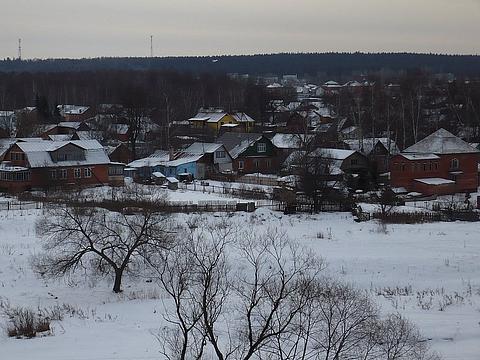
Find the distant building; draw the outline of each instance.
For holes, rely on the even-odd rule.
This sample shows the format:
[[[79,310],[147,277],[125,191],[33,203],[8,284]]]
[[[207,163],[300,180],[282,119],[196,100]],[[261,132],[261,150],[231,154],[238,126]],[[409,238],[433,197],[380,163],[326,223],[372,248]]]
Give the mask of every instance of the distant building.
[[[255,121],[251,117],[244,113],[239,112],[229,113],[222,109],[214,108],[212,109],[202,109],[193,117],[188,120],[190,123],[191,127],[198,129],[211,129],[215,134],[219,133],[223,126],[228,125],[235,125],[241,128],[245,132],[250,132],[255,125]]]
[[[78,122],[84,121],[94,116],[95,114],[94,110],[88,106],[70,105],[64,104],[66,105],[57,105],[57,109],[61,116],[67,121],[80,121]]]

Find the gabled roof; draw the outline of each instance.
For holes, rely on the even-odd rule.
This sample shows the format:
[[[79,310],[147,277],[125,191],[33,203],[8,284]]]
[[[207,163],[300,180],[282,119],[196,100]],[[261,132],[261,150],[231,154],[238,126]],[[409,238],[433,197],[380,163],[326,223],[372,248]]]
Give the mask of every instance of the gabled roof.
[[[221,137],[217,139],[217,142],[222,143],[226,148],[229,153],[234,160],[249,147],[255,143],[259,140],[265,136],[258,133],[224,133]],[[269,142],[270,140],[265,137]]]
[[[332,148],[317,148],[313,153],[312,151],[312,155],[315,155],[322,156],[328,159],[340,160],[344,160],[350,156],[356,153],[359,153],[355,150],[348,150]]]
[[[255,120],[245,113],[241,112],[237,112],[233,114],[232,113],[232,117],[238,122],[255,122]]]
[[[66,141],[71,140],[73,135],[71,134],[67,134],[63,135],[48,135],[48,138],[53,141]]]
[[[207,143],[195,142],[187,148],[185,150],[186,153],[193,154],[198,154],[213,153],[224,146],[223,144],[219,143]]]
[[[197,114],[197,115],[192,118],[189,119],[189,121],[205,121],[209,123],[215,123],[219,122],[222,118],[226,116],[228,114],[224,111],[202,111],[198,113]]]
[[[110,161],[102,145],[96,140],[90,140],[55,141],[43,140],[45,141],[29,142],[17,142],[16,144],[25,154],[28,162],[31,168],[33,168],[67,166],[78,166],[108,164]],[[85,150],[85,160],[71,160],[55,162],[49,154],[67,145],[71,144]]]
[[[403,151],[405,153],[450,154],[475,153],[479,153],[480,150],[474,148],[463,140],[442,128],[411,146]]]
[[[387,138],[365,138],[361,141],[352,139],[343,140],[348,145],[350,149],[355,150],[362,152],[367,155],[371,153],[377,144],[380,143],[393,155],[399,153],[399,149],[394,140]]]

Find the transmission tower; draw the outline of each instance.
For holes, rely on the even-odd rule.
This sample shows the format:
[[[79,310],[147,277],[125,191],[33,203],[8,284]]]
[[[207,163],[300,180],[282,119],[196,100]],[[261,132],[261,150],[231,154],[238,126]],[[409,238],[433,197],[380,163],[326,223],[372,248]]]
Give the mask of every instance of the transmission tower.
[[[22,51],[21,42],[21,38],[19,38],[18,41],[18,60],[22,60]]]
[[[153,35],[150,35],[150,57],[153,57]]]

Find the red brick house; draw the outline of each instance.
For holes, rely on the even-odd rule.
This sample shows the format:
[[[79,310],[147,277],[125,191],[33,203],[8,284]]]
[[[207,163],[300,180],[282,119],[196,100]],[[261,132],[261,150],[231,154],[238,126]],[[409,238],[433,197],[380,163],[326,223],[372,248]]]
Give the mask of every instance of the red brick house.
[[[396,187],[401,187],[407,190],[422,193],[426,195],[432,195],[451,194],[461,192],[476,192],[479,184],[478,177],[479,150],[472,147],[467,143],[444,129],[441,129],[406,149],[401,153],[393,157],[390,163],[391,175],[391,186]]]
[[[0,166],[0,188],[12,192],[34,189],[42,189],[54,187],[75,186],[91,186],[109,184],[117,184],[123,182],[123,167],[119,164],[112,164],[101,144],[95,140],[86,141],[44,141],[18,142],[11,146],[4,156],[4,160]]]

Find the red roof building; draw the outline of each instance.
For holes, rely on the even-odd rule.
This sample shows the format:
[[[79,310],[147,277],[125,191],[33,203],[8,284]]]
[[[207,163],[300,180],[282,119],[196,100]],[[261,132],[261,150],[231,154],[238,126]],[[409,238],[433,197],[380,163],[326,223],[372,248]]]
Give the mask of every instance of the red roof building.
[[[393,157],[390,163],[391,167],[391,186],[396,187],[402,187],[409,191],[417,192],[427,195],[435,195],[450,194],[462,192],[476,192],[479,184],[478,175],[478,168],[480,151],[444,129],[441,129],[406,149],[401,153]]]
[[[102,145],[97,140],[75,141],[55,141],[42,140],[36,141],[18,142],[12,145],[4,156],[4,160],[0,165],[0,188],[7,191],[14,192],[23,191],[31,189],[42,189],[54,187],[77,186],[90,186],[112,184],[119,184],[123,182],[123,165],[111,163]]]

